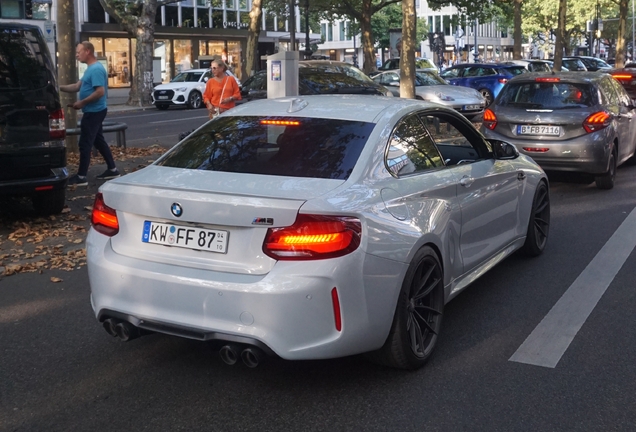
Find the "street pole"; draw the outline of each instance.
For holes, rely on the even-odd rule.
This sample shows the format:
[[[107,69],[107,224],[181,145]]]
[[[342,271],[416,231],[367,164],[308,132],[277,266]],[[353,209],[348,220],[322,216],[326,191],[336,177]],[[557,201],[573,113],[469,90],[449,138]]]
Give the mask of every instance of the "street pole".
[[[290,47],[289,51],[295,51],[296,49],[296,43],[295,34],[296,30],[295,21],[295,0],[290,0],[290,12],[289,16],[290,24],[289,22],[290,38],[290,43],[291,49]]]
[[[635,33],[634,20],[634,4],[635,0],[632,0],[632,57],[631,62],[635,61],[635,55],[634,57],[635,51],[635,38],[634,31]]]
[[[305,0],[305,28],[306,32],[305,39],[305,59],[310,61],[312,53],[310,46],[310,40],[309,17],[309,0]]]
[[[478,46],[477,43],[477,34],[478,24],[478,20],[479,19],[475,18],[474,38],[474,60],[476,63],[479,56]]]

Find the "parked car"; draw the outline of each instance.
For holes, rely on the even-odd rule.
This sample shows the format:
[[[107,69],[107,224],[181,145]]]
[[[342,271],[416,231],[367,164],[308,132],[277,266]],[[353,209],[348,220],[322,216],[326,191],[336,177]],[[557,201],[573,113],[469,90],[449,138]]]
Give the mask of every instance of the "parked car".
[[[333,61],[310,60],[306,61],[299,61],[299,95],[324,94],[358,94],[392,96],[390,91],[372,80],[357,68],[347,63]],[[266,71],[259,71],[243,83],[241,91],[242,103],[253,100],[267,98],[267,76]]]
[[[64,113],[60,101],[56,69],[40,28],[32,25],[0,22],[0,196],[29,196],[37,213],[45,215],[60,213],[65,205],[65,191],[68,178],[65,141],[66,133]]]
[[[398,57],[396,58],[388,59],[379,67],[377,71],[373,71],[368,75],[372,78],[376,75],[383,72],[392,70],[396,70],[400,69],[400,58]],[[416,69],[421,70],[428,70],[437,73],[439,70],[433,62],[433,61],[427,58],[416,58],[415,63]]]
[[[636,63],[627,63],[624,68],[620,69],[613,69],[608,71],[625,89],[629,95],[632,99],[636,99]]]
[[[332,358],[370,352],[373,359],[393,367],[412,369],[422,366],[433,352],[441,329],[444,305],[473,281],[518,249],[534,257],[544,251],[549,234],[550,208],[548,180],[539,166],[508,143],[486,139],[460,113],[437,104],[408,99],[342,95],[319,95],[256,101],[240,105],[207,122],[151,165],[101,186],[95,200],[87,243],[88,271],[94,315],[110,334],[127,341],[148,331],[222,343],[221,358],[230,365],[241,359],[247,366],[256,366],[265,353],[291,360]]]
[[[428,71],[417,71],[415,78],[415,91],[417,99],[439,103],[454,109],[461,113],[470,120],[476,116],[482,114],[486,103],[481,93],[474,89],[466,87],[453,86],[440,77],[435,73]],[[385,86],[392,92],[394,96],[400,96],[400,76],[398,71],[388,71],[376,75],[373,80]]]
[[[159,111],[167,109],[171,106],[185,106],[193,109],[197,109],[203,106],[203,94],[205,91],[207,81],[212,75],[210,68],[203,68],[201,69],[192,69],[184,71],[175,76],[169,83],[157,85],[152,92],[153,103]],[[236,80],[240,89],[241,84],[237,77],[229,70],[225,73]]]
[[[467,63],[453,66],[442,72],[440,76],[453,85],[468,87],[476,89],[482,94],[486,101],[486,106],[489,106],[508,80],[517,75],[528,72],[526,68],[518,65],[502,64],[491,64]]]
[[[588,71],[588,69],[580,58],[572,57],[563,57],[562,60],[562,66],[566,67],[570,71],[577,72],[577,71],[581,72]]]
[[[519,76],[510,81],[491,107],[485,111],[483,116],[482,131],[487,138],[510,141],[520,152],[531,157],[546,170],[583,172],[595,175],[597,188],[610,189],[614,186],[616,167],[632,157],[636,151],[636,111],[632,101],[622,86],[608,74],[599,74],[595,72],[563,72],[559,73]]]
[[[613,67],[603,60],[602,59],[590,56],[572,56],[566,58],[576,58],[580,60],[585,66],[588,71],[600,71],[598,70],[607,71]]]
[[[554,67],[554,62],[549,60],[529,59],[522,59],[518,60],[512,60],[505,62],[509,64],[514,64],[518,65],[523,66],[530,72],[551,72]],[[566,67],[562,65],[562,71],[567,71]]]

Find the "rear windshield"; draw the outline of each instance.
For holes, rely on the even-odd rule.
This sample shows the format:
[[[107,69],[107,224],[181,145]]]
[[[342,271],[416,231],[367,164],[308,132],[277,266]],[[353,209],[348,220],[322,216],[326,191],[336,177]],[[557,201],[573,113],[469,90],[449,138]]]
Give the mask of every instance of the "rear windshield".
[[[17,89],[24,90],[40,89],[47,86],[50,80],[54,84],[53,66],[50,61],[47,46],[39,39],[40,33],[34,29],[2,28],[0,32],[0,91]]]
[[[342,73],[328,72],[319,69],[313,70],[307,68],[303,68],[298,70],[300,74],[299,81],[301,94],[364,94],[381,95],[383,94],[378,87],[378,85],[367,77],[366,79],[359,79]]]
[[[207,123],[204,127],[192,134],[157,161],[158,165],[180,168],[241,173],[332,179],[348,179],[375,124],[363,122],[328,119],[246,116],[220,117]]]
[[[504,106],[535,109],[545,108],[546,109],[562,109],[583,107],[587,107],[595,105],[595,101],[590,84],[569,83],[559,82],[526,82],[524,83],[508,83],[503,89],[497,103],[498,106]]]
[[[522,66],[514,66],[516,67],[512,67],[504,68],[502,69],[502,73],[512,75],[514,76],[522,74],[527,72],[526,68]]]

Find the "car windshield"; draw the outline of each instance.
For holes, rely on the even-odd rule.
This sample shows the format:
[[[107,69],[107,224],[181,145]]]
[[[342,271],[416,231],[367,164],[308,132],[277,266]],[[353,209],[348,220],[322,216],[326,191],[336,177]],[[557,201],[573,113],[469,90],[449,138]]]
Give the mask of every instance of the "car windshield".
[[[515,82],[506,84],[497,102],[497,106],[503,106],[523,108],[528,109],[551,109],[555,110],[562,109],[586,107],[593,106],[595,103],[592,90],[590,85],[586,84],[555,82],[534,82],[514,83]]]
[[[164,155],[157,163],[162,166],[201,170],[284,176],[335,179],[347,179],[351,173],[369,136],[376,124],[371,123],[333,119],[247,116],[223,116],[209,122]]]
[[[171,80],[171,82],[198,82],[202,76],[203,72],[182,72],[184,73],[180,73]]]
[[[448,82],[441,78],[436,74],[423,71],[417,71],[416,74],[415,86],[425,86],[444,85],[448,85]]]

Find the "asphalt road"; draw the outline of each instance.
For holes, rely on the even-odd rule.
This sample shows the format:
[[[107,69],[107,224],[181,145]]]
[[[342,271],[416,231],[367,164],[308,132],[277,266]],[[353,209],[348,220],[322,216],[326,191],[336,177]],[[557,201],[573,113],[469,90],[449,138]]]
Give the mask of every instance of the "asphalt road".
[[[427,366],[415,372],[396,371],[371,364],[359,356],[335,360],[292,362],[273,358],[256,369],[222,364],[214,344],[155,334],[125,343],[108,336],[92,315],[86,267],[72,272],[52,271],[20,274],[0,279],[0,431],[327,431],[636,431],[636,326],[633,319],[635,307],[636,255],[631,237],[636,205],[636,166],[619,168],[616,188],[602,192],[586,180],[551,176],[552,222],[548,249],[535,260],[514,255],[489,272],[446,306],[440,344]],[[552,368],[509,360],[582,275],[603,293]],[[138,115],[127,136],[141,143],[191,128],[204,119],[184,119],[193,114],[205,116],[205,111],[178,111],[125,113],[127,121]],[[616,274],[602,287],[603,266],[622,261]],[[554,333],[571,325],[566,316],[560,316]],[[49,283],[51,275],[65,279],[60,284]],[[575,310],[579,300],[573,299],[568,310]],[[537,350],[549,351],[549,347],[538,345]],[[612,237],[618,229],[628,233]]]

